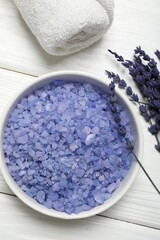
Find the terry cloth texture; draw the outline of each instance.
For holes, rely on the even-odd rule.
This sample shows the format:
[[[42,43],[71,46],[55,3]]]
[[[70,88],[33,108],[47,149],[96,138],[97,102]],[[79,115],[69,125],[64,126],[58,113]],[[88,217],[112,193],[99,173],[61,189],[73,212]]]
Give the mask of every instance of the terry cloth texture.
[[[26,0],[14,0],[23,18],[31,30],[38,40],[41,45],[49,54],[56,55],[65,55],[73,53],[81,50],[89,46],[100,39],[103,35],[109,28],[112,23],[113,19],[114,4],[112,0]]]

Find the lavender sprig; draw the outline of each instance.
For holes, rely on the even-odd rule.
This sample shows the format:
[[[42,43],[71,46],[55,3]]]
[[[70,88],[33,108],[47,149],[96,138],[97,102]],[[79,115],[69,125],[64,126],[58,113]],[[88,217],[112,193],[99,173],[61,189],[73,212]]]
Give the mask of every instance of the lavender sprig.
[[[113,51],[109,49],[108,51],[112,54],[114,55],[117,60],[117,61],[122,62],[124,62],[124,58],[116,53],[117,52],[113,52]]]
[[[160,61],[160,51],[158,49],[157,51],[156,49],[155,54],[158,58]]]
[[[157,67],[156,61],[152,57],[151,59],[147,53],[138,46],[134,51],[134,60],[132,61],[128,60],[124,60],[124,58],[115,52],[108,50],[124,67],[128,69],[129,73],[136,84],[140,93],[145,100],[145,104],[147,104],[147,108],[143,112],[142,109],[141,103],[139,100],[138,95],[133,92],[131,87],[127,86],[124,80],[121,80],[120,77],[112,72],[109,77],[113,79],[114,83],[118,83],[118,87],[126,89],[126,94],[131,97],[131,101],[137,102],[139,105],[140,114],[143,116],[146,121],[150,123],[150,127],[148,129],[150,133],[154,135],[157,143],[155,146],[156,150],[160,152],[160,142],[158,138],[158,135],[160,131],[160,125],[158,120],[157,122],[157,118],[160,114],[160,73]],[[155,53],[160,60],[160,51],[157,50]],[[108,75],[110,71],[106,71]]]
[[[118,129],[119,133],[124,139],[126,143],[126,146],[127,148],[134,157],[141,168],[151,183],[152,185],[158,193],[160,196],[160,191],[155,184],[145,169],[142,164],[139,160],[137,156],[134,151],[134,146],[133,142],[130,141],[126,136],[127,131],[125,127],[121,122],[121,118],[117,109],[115,106],[115,105],[117,102],[117,98],[115,88],[115,84],[112,80],[109,86],[110,92],[109,96],[109,100],[111,105],[111,110],[115,116],[115,121],[117,124]],[[142,107],[142,111],[145,112],[145,111]]]

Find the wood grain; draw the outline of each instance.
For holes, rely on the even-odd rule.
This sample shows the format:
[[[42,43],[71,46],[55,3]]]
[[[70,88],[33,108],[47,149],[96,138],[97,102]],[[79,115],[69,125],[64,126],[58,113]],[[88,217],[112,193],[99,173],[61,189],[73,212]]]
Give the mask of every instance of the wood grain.
[[[0,239],[5,240],[11,239],[14,240],[30,239],[39,240],[44,239],[51,240],[76,240],[74,239],[81,240],[88,240],[90,239],[95,240],[100,239],[104,240],[109,239],[115,240],[124,239],[128,239],[128,235],[130,240],[139,240],[143,239],[148,240],[158,240],[160,236],[160,232],[157,230],[123,222],[105,218],[98,216],[93,217],[86,219],[74,221],[68,221],[60,220],[45,216],[33,211],[27,207],[16,198],[8,196],[0,195],[0,212],[1,216],[0,221]]]

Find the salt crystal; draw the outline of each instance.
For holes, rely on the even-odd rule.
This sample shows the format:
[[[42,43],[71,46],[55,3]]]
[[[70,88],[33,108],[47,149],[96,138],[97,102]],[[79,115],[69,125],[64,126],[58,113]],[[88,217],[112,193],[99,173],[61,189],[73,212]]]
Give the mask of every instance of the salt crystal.
[[[89,146],[93,143],[94,143],[96,135],[94,134],[89,134],[85,140],[85,144],[88,146]]]
[[[116,183],[114,182],[107,187],[107,191],[108,193],[112,193],[115,189],[116,187]]]
[[[59,197],[57,193],[52,191],[52,187],[51,190],[49,192],[48,197],[52,202],[57,201]]]
[[[85,178],[84,180],[87,185],[92,186],[93,184],[93,180],[88,178]]]
[[[83,194],[83,197],[86,198],[87,198],[90,192],[88,188]]]
[[[49,199],[48,198],[46,202],[44,202],[44,206],[49,209],[51,209],[53,206],[53,204],[51,200]]]
[[[75,210],[73,206],[69,207],[67,207],[66,206],[65,211],[67,214],[71,214],[75,212]]]
[[[17,165],[18,163],[19,169],[23,170],[24,168],[25,170],[25,165],[23,161],[24,160],[18,159],[16,161]]]
[[[17,130],[13,130],[12,132],[14,137],[17,138],[21,136],[22,132],[23,131]]]
[[[82,159],[78,161],[78,165],[83,169],[86,170],[87,168],[87,163]]]
[[[48,96],[46,92],[42,91],[44,92],[39,92],[40,97],[43,99],[47,98],[47,96]]]
[[[27,186],[23,185],[22,184],[21,188],[23,191],[27,191],[28,190]]]
[[[29,169],[28,171],[28,175],[33,175],[36,171],[32,169]]]
[[[81,97],[85,96],[85,92],[84,89],[80,89],[79,94]]]
[[[40,158],[41,157],[44,155],[44,152],[40,151],[36,151],[36,157]]]
[[[109,179],[109,172],[104,172],[105,179]]]
[[[39,139],[42,144],[47,144],[47,140],[46,139],[41,137],[40,139]]]
[[[22,136],[17,138],[17,143],[24,144],[26,144],[28,141],[28,136],[26,135]]]
[[[78,196],[74,197],[74,196],[70,198],[70,203],[73,204],[71,205],[75,207],[79,205],[79,203]]]
[[[56,210],[60,211],[64,211],[64,206],[62,202],[56,201],[57,202],[53,202],[53,205]]]
[[[76,173],[77,177],[78,177],[80,178],[84,176],[85,172],[85,170],[80,168],[76,170]]]
[[[19,176],[22,176],[26,174],[26,171],[24,170],[22,170],[19,172]]]
[[[100,204],[103,204],[104,202],[104,198],[101,192],[97,190],[96,189],[93,193],[93,197],[96,202]]]
[[[55,191],[57,191],[57,193],[60,189],[59,182],[55,183],[52,187],[52,190]]]
[[[99,181],[104,181],[105,179],[106,178],[102,175],[100,176],[99,177]]]
[[[94,198],[88,198],[87,202],[88,200],[88,204],[90,207],[94,207],[95,206],[95,202]]]
[[[31,157],[35,157],[35,151],[32,149],[31,148],[28,152],[28,153]]]
[[[51,103],[47,103],[45,106],[45,110],[48,112],[52,112],[53,111],[53,107]]]
[[[92,133],[95,134],[99,134],[99,127],[96,126],[92,128]]]
[[[105,159],[103,162],[103,166],[108,169],[110,168],[110,163],[109,159]]]
[[[42,191],[38,191],[36,197],[36,198],[39,203],[43,203],[45,199],[45,195],[44,191],[40,190]]]
[[[29,188],[31,189],[26,190],[26,192],[29,196],[33,198],[34,197],[36,197],[37,191],[37,189],[33,187]],[[42,195],[42,198],[41,197],[40,195],[42,194],[40,192],[37,197],[38,197],[37,201],[39,199],[40,200],[39,203],[43,203],[43,200],[42,202],[43,199],[42,200],[43,197]]]
[[[10,155],[13,151],[13,147],[10,145],[6,145],[6,147],[5,151],[7,151],[7,154]]]
[[[68,107],[64,104],[66,103],[60,103],[58,106],[57,110],[59,114],[62,114],[67,108]]]
[[[95,172],[95,176],[98,177],[100,176],[100,172]]]
[[[78,145],[74,143],[71,143],[69,147],[72,152],[74,152],[78,149]]]
[[[83,132],[84,132],[87,134],[85,135],[89,135],[91,131],[91,128],[86,126],[85,128],[84,126]]]

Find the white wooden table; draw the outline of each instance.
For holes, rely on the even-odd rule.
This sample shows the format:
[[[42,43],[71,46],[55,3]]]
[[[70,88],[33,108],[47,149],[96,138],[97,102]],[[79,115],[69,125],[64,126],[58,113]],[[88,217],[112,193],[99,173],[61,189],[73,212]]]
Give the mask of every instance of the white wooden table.
[[[36,81],[36,76],[52,71],[61,70],[82,70],[96,74],[107,79],[103,72],[105,68],[120,73],[130,82],[132,81],[128,76],[107,52],[108,47],[122,54],[127,58],[131,58],[134,47],[141,45],[152,57],[154,51],[160,47],[160,0],[115,0],[115,19],[111,29],[104,37],[103,39],[89,48],[76,54],[64,57],[54,57],[49,55],[43,51],[21,18],[12,0],[0,0],[0,115],[6,106],[12,95],[19,91],[19,88],[26,85],[32,81]],[[109,210],[97,216],[82,220],[72,221],[63,221],[44,216],[34,211],[21,202],[11,191],[7,186],[3,178],[0,173],[0,240],[20,240],[25,239],[36,240],[60,240],[69,239],[86,240],[90,239],[95,240],[99,239],[104,240],[119,240],[123,239],[138,240],[142,239],[149,240],[156,240],[160,239],[160,197],[155,191],[141,169],[134,183],[130,189],[120,201]],[[154,150],[154,138],[147,131],[148,124],[140,117],[137,110],[137,117],[139,117],[141,122],[144,136],[144,151],[143,164],[159,188],[160,188],[160,155]]]

